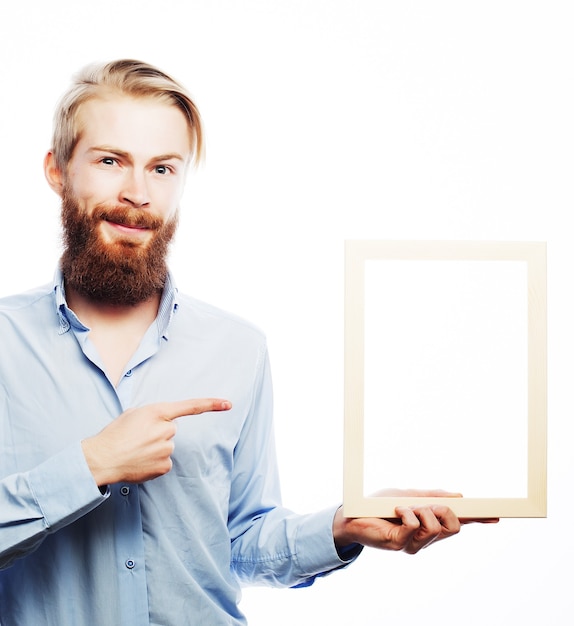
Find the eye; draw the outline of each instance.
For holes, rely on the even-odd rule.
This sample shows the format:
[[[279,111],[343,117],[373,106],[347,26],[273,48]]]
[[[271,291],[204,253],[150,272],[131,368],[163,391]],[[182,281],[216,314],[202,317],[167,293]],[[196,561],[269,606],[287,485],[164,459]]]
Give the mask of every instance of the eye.
[[[101,163],[105,165],[112,166],[116,164],[117,162],[117,160],[115,158],[111,157],[103,157],[100,161]]]
[[[155,165],[154,170],[157,174],[164,175],[171,173],[172,169],[165,165]]]

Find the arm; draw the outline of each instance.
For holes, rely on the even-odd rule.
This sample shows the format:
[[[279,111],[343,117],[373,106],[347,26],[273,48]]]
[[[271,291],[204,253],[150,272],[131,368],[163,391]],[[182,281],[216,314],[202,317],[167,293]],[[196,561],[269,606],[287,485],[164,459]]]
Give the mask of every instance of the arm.
[[[232,568],[243,583],[276,586],[308,585],[318,576],[346,565],[348,561],[337,553],[332,534],[332,526],[336,507],[308,515],[297,515],[281,506],[281,500],[272,422],[272,397],[271,380],[267,353],[262,353],[257,369],[251,405],[235,450],[228,525],[232,543]],[[354,550],[349,558],[357,555]]]
[[[312,583],[314,578],[344,566],[358,555],[362,545],[391,550],[401,550],[413,554],[434,542],[458,534],[462,524],[472,520],[459,520],[449,508],[442,506],[409,508],[401,507],[397,509],[398,521],[371,518],[351,519],[343,517],[341,508],[303,516],[296,515],[281,507],[281,502],[272,426],[272,394],[268,360],[265,354],[258,374],[252,406],[236,449],[234,475],[230,498],[229,529],[232,541],[232,567],[243,583],[282,586],[299,586]],[[410,493],[414,495],[459,496],[442,492]]]
[[[171,467],[172,440],[176,427],[173,421],[176,417],[214,410],[227,410],[231,405],[226,401],[207,399],[148,405],[138,409],[128,409],[96,435],[72,445],[29,471],[7,476],[0,483],[0,568],[9,567],[14,560],[34,551],[46,536],[77,520],[101,504],[109,495],[102,487],[115,482],[140,482],[166,473]]]
[[[76,443],[29,471],[7,476],[0,481],[0,570],[9,567],[14,560],[35,550],[47,535],[74,521],[99,505],[107,498],[107,494],[102,494],[95,483],[84,458],[80,444]]]

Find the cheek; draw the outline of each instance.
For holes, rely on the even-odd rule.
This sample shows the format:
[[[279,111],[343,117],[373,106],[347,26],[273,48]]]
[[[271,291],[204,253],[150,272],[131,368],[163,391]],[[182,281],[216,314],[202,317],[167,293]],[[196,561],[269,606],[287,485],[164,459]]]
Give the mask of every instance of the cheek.
[[[73,179],[73,183],[70,188],[80,207],[86,210],[91,210],[95,205],[112,201],[114,201],[116,197],[113,190],[108,181],[104,179],[100,181],[92,177],[88,178],[84,176]]]
[[[180,182],[168,188],[167,187],[155,189],[151,200],[152,206],[155,206],[157,211],[159,212],[167,218],[171,218],[178,211],[184,187]]]

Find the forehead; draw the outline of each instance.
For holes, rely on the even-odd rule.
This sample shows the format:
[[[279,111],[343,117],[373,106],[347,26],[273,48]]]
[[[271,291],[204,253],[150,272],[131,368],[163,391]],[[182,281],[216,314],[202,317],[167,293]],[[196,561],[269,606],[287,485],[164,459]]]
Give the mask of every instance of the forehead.
[[[78,109],[76,119],[79,137],[78,146],[82,143],[84,148],[99,146],[111,146],[138,155],[150,155],[178,153],[188,158],[192,150],[188,123],[183,112],[173,104],[151,97],[134,97],[113,93],[96,96],[81,104]]]

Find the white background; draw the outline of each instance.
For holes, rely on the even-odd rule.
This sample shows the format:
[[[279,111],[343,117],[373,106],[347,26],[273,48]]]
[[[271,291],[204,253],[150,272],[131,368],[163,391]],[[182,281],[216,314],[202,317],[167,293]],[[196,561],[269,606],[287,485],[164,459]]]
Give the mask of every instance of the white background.
[[[528,291],[526,262],[473,260],[369,260],[365,262],[364,311],[364,494],[368,496],[380,488],[381,478],[398,488],[435,484],[461,493],[470,498],[526,497],[528,466]],[[418,463],[403,462],[415,454]]]
[[[495,526],[469,526],[457,537],[414,556],[368,551],[351,567],[304,590],[245,590],[243,605],[252,626],[388,624],[565,624],[573,613],[572,453],[573,249],[572,241],[574,113],[572,11],[570,1],[537,1],[233,0],[58,0],[3,2],[0,11],[1,106],[0,133],[1,228],[0,233],[1,294],[6,294],[50,280],[58,255],[58,201],[43,180],[42,158],[48,146],[53,105],[75,70],[87,62],[123,57],[141,58],[168,70],[192,89],[207,126],[208,162],[190,181],[183,208],[183,221],[172,263],[181,289],[238,313],[260,325],[268,335],[275,377],[277,434],[285,503],[301,513],[327,506],[341,498],[343,342],[343,240],[349,238],[547,240],[549,254],[549,518],[545,520],[506,520]]]

